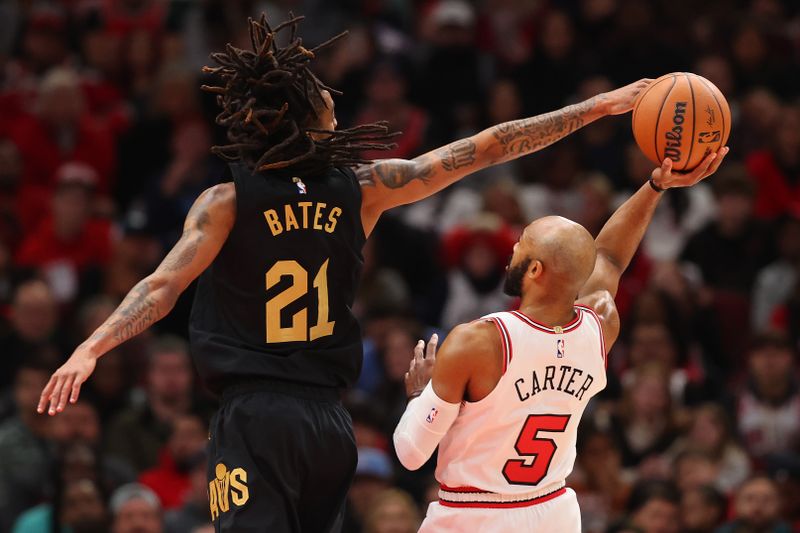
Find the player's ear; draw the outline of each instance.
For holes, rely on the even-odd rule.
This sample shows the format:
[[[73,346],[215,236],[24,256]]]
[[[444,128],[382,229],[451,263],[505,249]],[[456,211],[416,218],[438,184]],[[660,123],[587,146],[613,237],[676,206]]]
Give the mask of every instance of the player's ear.
[[[538,260],[533,260],[530,265],[526,274],[532,279],[536,279],[542,274],[543,270],[543,264]]]

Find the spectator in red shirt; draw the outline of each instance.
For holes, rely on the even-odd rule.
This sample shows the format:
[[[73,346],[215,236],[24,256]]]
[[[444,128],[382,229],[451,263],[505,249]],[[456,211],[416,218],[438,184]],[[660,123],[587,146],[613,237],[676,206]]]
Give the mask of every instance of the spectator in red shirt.
[[[186,414],[178,416],[173,423],[171,434],[166,446],[162,449],[159,455],[159,465],[142,473],[139,479],[140,483],[150,488],[158,495],[164,509],[174,509],[183,505],[191,488],[191,480],[190,473],[198,457],[202,455],[207,442],[207,426],[198,415],[190,414]]]
[[[800,108],[788,106],[782,110],[774,135],[772,148],[752,153],[746,160],[748,170],[755,179],[758,186],[755,209],[755,215],[761,218],[773,219],[781,215],[800,212]]]
[[[91,168],[80,164],[66,164],[57,173],[58,184],[52,200],[52,214],[40,224],[37,230],[27,235],[18,249],[15,260],[18,266],[38,269],[48,280],[58,300],[65,302],[76,296],[82,276],[90,274],[94,268],[107,265],[111,256],[111,231],[108,222],[103,220],[93,220],[91,216],[93,193],[96,176]]]
[[[9,135],[20,150],[24,166],[23,181],[24,186],[41,185],[54,185],[53,179],[61,165],[70,161],[79,161],[91,167],[97,174],[96,185],[99,192],[107,193],[114,172],[116,155],[111,131],[93,119],[86,111],[85,101],[79,77],[72,70],[57,68],[48,73],[40,84],[35,115],[20,118],[10,128]]]

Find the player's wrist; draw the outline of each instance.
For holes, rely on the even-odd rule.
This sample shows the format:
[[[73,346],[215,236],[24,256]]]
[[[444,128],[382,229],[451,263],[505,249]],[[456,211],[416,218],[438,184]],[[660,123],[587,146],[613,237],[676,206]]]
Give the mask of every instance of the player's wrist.
[[[651,176],[648,180],[648,183],[652,190],[658,193],[663,193],[666,189],[667,191],[667,187],[663,186],[663,184],[659,184],[655,179],[655,178]]]
[[[422,393],[424,389],[418,389],[407,393],[408,402],[420,396]]]
[[[602,93],[595,96],[592,100],[593,104],[592,111],[603,117],[607,116],[612,115],[612,102],[606,93]]]

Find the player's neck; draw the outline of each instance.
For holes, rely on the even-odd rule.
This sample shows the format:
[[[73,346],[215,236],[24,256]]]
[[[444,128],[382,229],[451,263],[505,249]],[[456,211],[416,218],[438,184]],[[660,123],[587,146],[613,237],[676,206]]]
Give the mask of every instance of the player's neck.
[[[523,297],[519,307],[519,311],[538,323],[549,327],[564,326],[573,320],[575,311],[574,308],[574,299],[563,299],[563,301],[555,301],[552,299],[542,300]]]

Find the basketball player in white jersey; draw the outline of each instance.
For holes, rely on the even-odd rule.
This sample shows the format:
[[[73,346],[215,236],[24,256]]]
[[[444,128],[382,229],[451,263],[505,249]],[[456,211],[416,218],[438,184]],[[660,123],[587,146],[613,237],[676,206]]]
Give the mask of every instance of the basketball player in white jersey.
[[[727,147],[708,155],[701,165],[689,174],[672,173],[670,159],[652,172],[651,179],[613,214],[595,241],[583,226],[560,217],[544,217],[527,226],[515,248],[507,273],[506,293],[522,297],[518,311],[495,313],[453,329],[437,356],[434,336],[423,358],[423,341],[418,344],[406,381],[410,402],[394,434],[395,450],[402,464],[413,471],[426,462],[439,445],[436,477],[440,484],[439,501],[430,505],[420,532],[529,532],[576,533],[580,531],[580,513],[575,493],[564,485],[575,461],[577,428],[588,401],[606,386],[606,357],[619,332],[620,322],[614,300],[620,277],[635,253],[665,188],[691,186],[715,172],[728,151]]]

